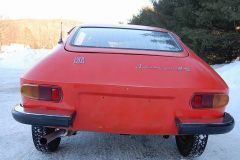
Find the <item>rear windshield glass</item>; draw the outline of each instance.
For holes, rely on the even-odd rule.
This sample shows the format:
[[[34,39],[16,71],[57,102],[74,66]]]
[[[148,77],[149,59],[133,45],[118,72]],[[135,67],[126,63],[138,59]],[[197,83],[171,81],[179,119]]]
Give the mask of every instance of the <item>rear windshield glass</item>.
[[[77,46],[88,47],[114,48],[131,49],[149,50],[170,51],[176,51],[174,52],[182,51],[182,49],[178,42],[170,35],[170,33],[158,31],[140,30],[129,29],[109,28],[83,28],[79,29],[75,37],[71,43],[71,45]]]

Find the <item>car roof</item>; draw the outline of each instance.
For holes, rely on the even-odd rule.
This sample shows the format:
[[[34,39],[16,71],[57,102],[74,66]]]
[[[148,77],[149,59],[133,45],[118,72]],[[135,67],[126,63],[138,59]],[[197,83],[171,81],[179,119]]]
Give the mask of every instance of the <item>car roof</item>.
[[[116,28],[131,29],[147,30],[161,31],[164,32],[171,32],[167,30],[162,28],[147,26],[137,25],[133,25],[117,24],[82,24],[80,25],[78,26],[80,27],[84,27],[82,28],[88,27],[92,27],[107,28]]]

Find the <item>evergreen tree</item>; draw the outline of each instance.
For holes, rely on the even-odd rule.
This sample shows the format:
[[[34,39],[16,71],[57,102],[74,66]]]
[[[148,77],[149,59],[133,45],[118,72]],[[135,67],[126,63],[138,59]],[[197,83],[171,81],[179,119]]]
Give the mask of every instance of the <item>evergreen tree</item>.
[[[199,55],[203,59],[210,64],[215,63],[219,63],[228,62],[240,55],[240,0],[200,0],[196,1],[192,0],[158,0],[160,1],[153,0],[153,10],[151,10],[151,14],[145,15],[150,12],[149,9],[142,9],[138,15],[133,17],[130,21],[131,24],[137,24],[161,27],[172,31],[179,35],[184,43],[185,43]]]

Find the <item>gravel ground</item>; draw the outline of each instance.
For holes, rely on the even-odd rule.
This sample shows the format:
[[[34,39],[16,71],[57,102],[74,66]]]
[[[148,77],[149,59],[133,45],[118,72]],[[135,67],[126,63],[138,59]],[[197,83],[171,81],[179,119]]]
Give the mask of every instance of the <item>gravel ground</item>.
[[[175,137],[171,135],[169,139],[165,139],[161,136],[137,135],[123,135],[103,133],[79,132],[74,136],[62,138],[62,140],[59,148],[56,152],[49,154],[45,154],[38,151],[35,148],[32,141],[31,130],[31,126],[18,123],[12,118],[11,111],[14,106],[15,105],[21,102],[19,82],[19,77],[24,70],[16,69],[6,69],[0,68],[0,159],[23,159],[27,160],[42,159],[94,159],[106,159],[115,160],[122,159],[126,160],[142,159],[146,160],[151,159],[184,159],[178,152],[175,142]],[[222,135],[209,136],[208,144],[202,156],[196,159],[204,160],[207,159],[239,159],[240,155],[240,149],[239,145],[240,141],[239,128],[237,125],[232,132]]]

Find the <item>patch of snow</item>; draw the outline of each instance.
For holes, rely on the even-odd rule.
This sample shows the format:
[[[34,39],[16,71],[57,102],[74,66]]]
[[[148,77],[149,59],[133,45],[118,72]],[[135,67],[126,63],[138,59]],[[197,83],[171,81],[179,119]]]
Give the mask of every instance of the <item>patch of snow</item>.
[[[227,64],[214,64],[216,65],[211,65],[211,67],[215,70],[224,66],[225,65]]]
[[[199,137],[201,140],[205,138],[205,136],[203,135],[199,135]]]
[[[51,50],[47,49],[24,49],[24,50],[16,52],[8,53],[2,53],[0,54],[4,54],[3,57],[5,59],[0,60],[0,67],[3,68],[20,69],[26,69],[30,66],[37,60],[45,54],[49,52]]]
[[[0,54],[0,60],[3,59],[4,59],[11,55],[13,53],[3,52],[1,53]]]
[[[239,131],[240,128],[238,124],[240,123],[240,108],[239,102],[240,96],[239,97],[240,85],[240,61],[236,61],[233,63],[227,64],[222,67],[218,69],[216,69],[216,71],[224,80],[228,85],[229,87],[229,99],[230,99],[229,103],[226,108],[226,112],[229,112],[234,118],[236,122],[235,129],[234,127],[233,132],[235,131]],[[238,119],[239,121],[237,121]]]

